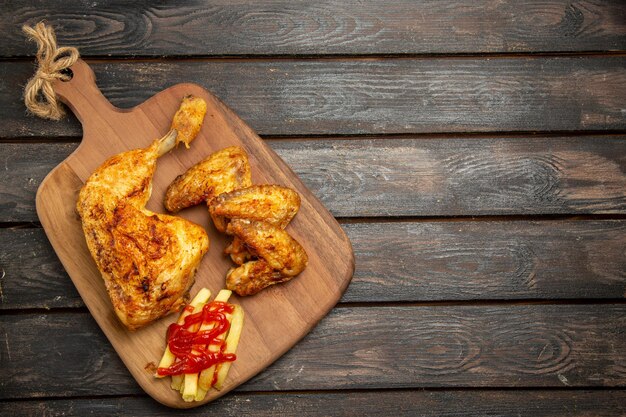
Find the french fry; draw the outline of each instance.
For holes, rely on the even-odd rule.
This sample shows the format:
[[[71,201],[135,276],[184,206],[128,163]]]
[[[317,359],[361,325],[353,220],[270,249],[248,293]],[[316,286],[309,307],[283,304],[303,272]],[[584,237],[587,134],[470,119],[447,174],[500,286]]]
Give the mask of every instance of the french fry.
[[[224,289],[221,289],[213,301],[223,302],[227,302],[231,295],[232,295],[232,291]]]
[[[171,387],[172,389],[180,391],[182,386],[183,386],[182,381],[183,383],[183,375],[172,375],[171,378]]]
[[[206,390],[200,387],[198,387],[197,392],[195,397],[195,401],[202,401],[205,397],[208,392],[208,390]]]
[[[189,304],[193,308],[192,312],[185,308],[177,320],[177,324],[182,325],[184,322],[185,318],[191,314],[194,314],[200,311],[209,299],[212,293],[206,288],[202,288],[196,295]],[[174,362],[175,358],[169,349],[169,346],[166,346],[165,352],[158,367],[170,367]],[[170,387],[176,390],[181,390],[183,379],[183,375],[172,375]]]
[[[240,305],[235,305],[230,320],[230,328],[225,342],[226,346],[224,353],[235,353],[239,342],[243,325],[244,313]],[[232,362],[223,362],[225,363],[218,364],[212,376],[211,381],[215,378],[215,374],[217,374],[216,383],[212,386],[220,391],[222,388],[231,366]],[[208,392],[208,388],[203,388],[199,386],[197,392],[195,400],[198,401],[202,401]]]
[[[193,312],[195,313],[197,308],[201,308],[207,302],[210,297],[211,293],[208,289],[202,288],[196,295],[193,299],[190,304],[193,308]],[[166,344],[166,348],[158,366],[160,368],[166,368],[170,366],[174,363],[175,357],[171,352],[168,346]],[[182,325],[186,317],[191,314],[187,309],[183,309],[183,310],[177,321],[177,324]],[[154,375],[158,378],[164,377],[156,374]]]
[[[182,397],[185,402],[190,402],[195,400],[196,395],[198,388],[198,372],[193,374],[184,374],[184,382],[181,391]]]
[[[227,337],[226,338],[226,347],[224,353],[229,354],[233,354],[236,352],[243,326],[244,314],[242,307],[238,305],[235,305],[231,320],[230,329]],[[217,380],[214,386],[217,390],[221,390],[225,381],[227,375],[231,366],[232,362],[224,362],[218,366],[217,375]]]
[[[205,389],[203,385],[202,374],[207,370],[203,370],[200,374],[196,373],[184,375],[184,384],[182,390],[182,394],[183,400],[187,402],[194,401],[197,395],[199,386],[203,387],[203,391]],[[220,302],[227,302],[232,294],[232,291],[222,289],[217,295],[214,300]],[[212,328],[211,324],[202,323],[200,327],[199,331],[209,330]],[[213,366],[207,369],[215,368]],[[209,350],[213,349],[209,346]]]
[[[201,389],[206,393],[209,389],[211,385],[213,378],[215,370],[215,366],[211,366],[200,373],[198,384]],[[233,291],[225,290],[221,290],[216,297],[214,301],[221,301],[226,302],[230,297]],[[208,348],[209,352],[216,352],[221,348],[217,345],[209,345]],[[226,313],[226,318],[230,323],[230,315]],[[219,337],[223,339],[225,336],[224,334]]]

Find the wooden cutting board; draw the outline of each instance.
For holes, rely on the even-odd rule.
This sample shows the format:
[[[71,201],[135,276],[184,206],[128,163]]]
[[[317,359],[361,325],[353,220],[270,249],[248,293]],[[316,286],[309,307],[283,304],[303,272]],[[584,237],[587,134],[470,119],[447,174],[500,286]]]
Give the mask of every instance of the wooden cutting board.
[[[354,258],[350,242],[335,219],[289,168],[258,135],[218,99],[196,84],[178,84],[161,92],[135,108],[119,109],[110,104],[97,87],[92,69],[80,59],[72,68],[73,78],[68,82],[57,81],[54,86],[56,93],[74,112],[83,125],[83,140],[77,150],[51,172],[39,187],[36,200],[37,213],[51,243],[91,313],[135,379],[148,394],[165,405],[182,408],[200,405],[221,396],[258,373],[282,355],[311,330],[337,302],[351,279],[354,268]],[[143,148],[166,133],[183,96],[189,93],[206,99],[208,110],[202,130],[188,150],[182,146],[159,159],[153,183],[153,194],[147,207],[154,212],[163,212],[162,199],[166,188],[175,177],[213,152],[231,145],[240,145],[248,152],[254,184],[270,183],[288,186],[298,191],[302,199],[300,211],[287,228],[288,232],[303,245],[309,256],[309,265],[302,274],[288,283],[273,286],[254,296],[230,298],[243,306],[246,316],[236,359],[222,391],[211,390],[203,402],[184,403],[179,393],[169,387],[169,378],[155,379],[146,366],[158,362],[164,349],[166,329],[179,315],[173,314],[135,332],[128,331],[118,320],[112,307],[102,279],[88,250],[75,209],[78,191],[92,171],[112,155],[135,148]],[[191,294],[203,287],[209,288],[214,296],[225,286],[225,273],[233,264],[222,254],[227,238],[215,231],[205,205],[181,211],[180,215],[205,227],[210,238],[210,250],[201,262]]]

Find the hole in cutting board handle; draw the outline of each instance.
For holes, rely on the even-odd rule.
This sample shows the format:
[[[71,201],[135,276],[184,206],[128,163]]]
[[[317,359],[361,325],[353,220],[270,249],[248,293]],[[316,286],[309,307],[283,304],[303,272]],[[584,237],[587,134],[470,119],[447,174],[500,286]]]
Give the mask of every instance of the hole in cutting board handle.
[[[60,81],[66,82],[71,81],[74,75],[74,74],[71,68],[66,68],[60,71],[63,75],[64,75],[69,77],[69,79],[63,79]]]

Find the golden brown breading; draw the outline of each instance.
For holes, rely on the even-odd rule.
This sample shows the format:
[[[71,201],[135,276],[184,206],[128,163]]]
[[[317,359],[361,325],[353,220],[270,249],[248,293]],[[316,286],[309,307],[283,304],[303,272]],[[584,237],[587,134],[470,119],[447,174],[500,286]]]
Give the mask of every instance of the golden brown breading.
[[[278,226],[263,221],[240,219],[232,219],[228,224],[226,232],[240,239],[252,255],[259,259],[247,262],[229,272],[226,280],[227,288],[242,296],[255,294],[267,286],[290,280],[304,270],[308,262],[308,258],[302,246],[285,231]]]
[[[265,288],[273,284],[277,284],[284,281],[283,277],[277,272],[264,260],[260,259],[247,262],[236,268],[232,268],[227,272],[226,285],[227,289],[235,292],[241,296],[253,295],[259,292]]]
[[[121,321],[130,329],[136,329],[182,307],[199,263],[209,246],[209,240],[203,228],[179,217],[148,213],[129,204],[122,204],[115,209],[113,216],[102,223],[106,230],[84,227],[93,234],[88,240],[98,267],[101,271],[114,308]]]
[[[183,174],[178,176],[170,185],[167,190],[164,201],[165,208],[171,212],[176,212],[184,208],[199,204],[204,201],[209,202],[218,195],[240,188],[251,186],[251,174],[247,155],[241,147],[231,146],[216,152],[192,167]]]

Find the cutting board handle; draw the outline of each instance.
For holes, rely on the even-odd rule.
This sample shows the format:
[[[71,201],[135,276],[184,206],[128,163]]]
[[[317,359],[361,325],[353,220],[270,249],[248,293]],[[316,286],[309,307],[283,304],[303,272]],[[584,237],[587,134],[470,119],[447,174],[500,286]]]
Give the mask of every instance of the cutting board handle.
[[[86,123],[93,123],[95,119],[106,120],[110,120],[114,114],[119,115],[121,111],[110,103],[97,86],[94,72],[86,62],[79,58],[76,63],[70,67],[72,77],[69,81],[55,80],[53,87],[56,94],[72,111],[80,121],[86,129]]]

